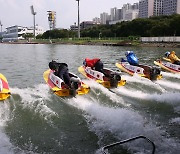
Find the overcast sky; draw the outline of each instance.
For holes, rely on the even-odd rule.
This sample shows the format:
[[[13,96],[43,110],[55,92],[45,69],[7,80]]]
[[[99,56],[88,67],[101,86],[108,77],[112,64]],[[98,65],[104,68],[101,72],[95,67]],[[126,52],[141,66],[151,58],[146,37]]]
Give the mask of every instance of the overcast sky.
[[[77,23],[77,12],[78,8],[77,1],[75,0],[0,0],[0,20],[3,25],[3,31],[7,27],[15,25],[24,26],[25,26],[29,27],[33,25],[33,17],[31,13],[30,6],[33,5],[34,7],[35,12],[37,12],[36,19],[36,24],[43,27],[46,31],[49,27],[47,17],[47,12],[48,10],[52,11],[56,11],[56,20],[57,22],[56,27],[59,28],[69,28],[71,24]],[[128,3],[132,4],[136,2],[139,2],[139,0],[80,0],[80,22],[85,21],[90,21],[95,17],[100,17],[100,13],[106,12],[110,15],[110,8],[115,8],[113,7],[121,8],[124,4]]]

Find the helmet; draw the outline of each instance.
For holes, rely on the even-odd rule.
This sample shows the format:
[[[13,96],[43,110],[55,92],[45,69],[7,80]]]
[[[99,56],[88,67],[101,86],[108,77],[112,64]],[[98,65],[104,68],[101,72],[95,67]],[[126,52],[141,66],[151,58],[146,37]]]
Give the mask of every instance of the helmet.
[[[86,66],[86,60],[84,60],[83,63],[84,66]]]
[[[170,53],[168,50],[165,54],[166,58],[167,57],[171,54]]]
[[[125,53],[125,57],[126,56],[132,51],[126,51]]]
[[[175,51],[171,51],[172,54],[175,54]]]
[[[52,70],[56,70],[57,62],[52,60],[53,61],[49,62],[49,68]]]

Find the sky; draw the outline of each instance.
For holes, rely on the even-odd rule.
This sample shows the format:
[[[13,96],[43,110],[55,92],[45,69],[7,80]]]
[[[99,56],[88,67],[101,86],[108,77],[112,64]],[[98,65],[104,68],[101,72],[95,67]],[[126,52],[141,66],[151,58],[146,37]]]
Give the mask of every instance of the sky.
[[[29,27],[33,26],[33,16],[31,13],[30,5],[31,6],[32,4],[36,13],[37,11],[37,15],[35,16],[36,22],[39,26],[42,26],[45,30],[49,30],[49,26],[47,17],[47,11],[55,11],[56,13],[56,27],[59,28],[64,28],[69,29],[71,24],[72,25],[76,22],[77,24],[78,14],[77,16],[78,8],[78,4],[76,0],[0,0],[0,20],[3,26],[3,32],[7,27],[16,25],[21,26]],[[95,17],[100,17],[100,13],[106,12],[110,15],[110,8],[115,8],[113,7],[122,8],[123,4],[127,4],[128,3],[132,4],[140,1],[138,0],[80,0],[80,22],[85,21],[91,21]]]

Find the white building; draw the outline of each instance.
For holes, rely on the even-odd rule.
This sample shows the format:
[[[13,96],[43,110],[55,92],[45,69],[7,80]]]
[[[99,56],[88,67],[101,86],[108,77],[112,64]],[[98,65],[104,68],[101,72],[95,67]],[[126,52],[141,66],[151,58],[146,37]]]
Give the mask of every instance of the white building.
[[[15,25],[15,26],[8,27],[6,28],[6,32],[2,35],[3,39],[1,40],[6,41],[17,41],[25,38],[23,36],[26,34],[31,34],[33,35],[34,28],[30,27],[31,28],[20,26]],[[38,34],[42,34],[44,33],[44,29],[41,27],[37,25],[36,24],[35,31],[35,36],[40,35]]]
[[[109,13],[102,12],[104,13],[100,14],[101,24],[106,24],[110,19],[110,15],[107,14]]]

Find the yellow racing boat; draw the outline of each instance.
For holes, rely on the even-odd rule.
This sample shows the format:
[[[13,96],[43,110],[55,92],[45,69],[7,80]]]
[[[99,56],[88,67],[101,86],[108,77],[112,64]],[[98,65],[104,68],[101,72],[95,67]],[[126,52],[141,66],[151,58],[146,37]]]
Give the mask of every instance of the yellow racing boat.
[[[162,58],[166,61],[158,60],[154,61],[154,64],[160,67],[165,70],[173,73],[177,73],[180,74],[180,65],[173,64],[166,58]]]
[[[6,99],[11,95],[8,83],[6,77],[2,74],[0,72],[0,100],[5,100]]]
[[[107,88],[115,88],[120,86],[124,86],[126,84],[126,80],[121,79],[121,77],[119,73],[106,68],[103,69],[106,74],[108,74],[108,77],[106,76],[102,73],[95,70],[90,67],[80,66],[78,69],[79,72],[87,78],[90,79],[94,80],[98,83],[102,85]]]
[[[121,62],[114,64],[122,71],[128,73],[128,74],[133,76],[135,73],[142,77],[148,78],[148,79],[153,81],[154,80],[161,79],[162,77],[161,73],[160,75],[160,70],[158,68],[145,65],[139,65],[137,66],[131,65],[127,62],[125,62],[121,61]]]
[[[71,96],[87,94],[89,92],[90,88],[89,86],[82,82],[80,78],[74,74],[73,73],[69,73],[71,82],[71,87],[68,87],[64,82],[62,79],[55,75],[54,76],[54,72],[52,70],[48,69],[48,70],[44,72],[43,77],[45,81],[51,89],[55,94],[62,97],[65,96]]]

